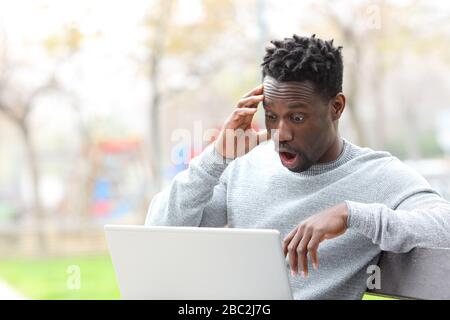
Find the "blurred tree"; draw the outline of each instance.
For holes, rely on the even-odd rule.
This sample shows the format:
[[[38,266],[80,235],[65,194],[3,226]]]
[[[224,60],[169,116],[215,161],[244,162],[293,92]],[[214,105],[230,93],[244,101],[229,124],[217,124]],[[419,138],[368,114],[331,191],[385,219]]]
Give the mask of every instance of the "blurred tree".
[[[352,127],[355,132],[355,143],[382,149],[394,145],[391,141],[398,140],[397,135],[402,135],[403,144],[407,147],[404,153],[407,157],[419,157],[424,155],[416,137],[421,130],[425,116],[416,103],[421,100],[425,89],[429,88],[418,83],[423,77],[418,68],[416,77],[407,76],[411,66],[404,62],[411,58],[425,61],[434,56],[443,63],[449,59],[448,40],[448,16],[436,10],[430,10],[423,1],[413,1],[398,3],[382,0],[356,2],[348,6],[345,1],[328,2],[324,1],[314,4],[315,14],[323,19],[312,19],[307,28],[323,34],[335,34],[344,47],[344,59],[345,65],[344,90],[348,100],[348,109]],[[387,92],[387,77],[399,71],[400,84],[395,83],[395,92]],[[433,25],[426,23],[433,16]],[[388,102],[385,98],[390,94]],[[399,117],[402,121],[398,122]]]
[[[379,0],[377,3],[380,7],[383,18],[383,26],[377,33],[372,42],[374,50],[379,57],[376,71],[383,71],[375,75],[380,83],[384,82],[383,73],[400,69],[403,77],[396,90],[396,98],[402,121],[401,131],[397,132],[405,150],[405,158],[419,158],[437,155],[434,151],[430,152],[436,140],[434,128],[425,128],[423,123],[430,122],[434,125],[435,119],[431,118],[434,114],[432,111],[433,99],[423,97],[429,89],[436,92],[446,90],[442,83],[434,83],[432,87],[430,80],[434,75],[432,70],[424,70],[420,65],[435,60],[448,68],[450,53],[448,42],[449,15],[437,10],[430,10],[426,2],[416,0],[402,4],[397,4]],[[399,139],[398,137],[389,137],[385,134],[383,142]],[[386,110],[384,110],[386,115],[383,123],[387,123],[389,118]],[[424,135],[429,141],[428,145],[422,143]],[[379,121],[376,129],[380,130],[384,129]],[[417,67],[411,68],[412,64],[407,61],[415,61]],[[415,70],[413,78],[409,75],[411,70]],[[425,106],[421,105],[420,101],[427,101]],[[432,25],[427,22],[433,21]],[[425,112],[421,110],[430,110]]]
[[[359,113],[361,109],[358,104],[358,96],[360,92],[361,64],[363,52],[366,50],[365,46],[367,42],[364,40],[367,35],[365,25],[357,20],[362,18],[359,14],[362,7],[352,7],[344,16],[335,11],[338,6],[326,5],[326,14],[333,27],[340,35],[347,53],[351,53],[351,59],[346,61],[346,65],[347,69],[345,74],[346,82],[346,87],[345,92],[347,99],[347,109],[350,115],[351,122],[356,134],[356,143],[363,146],[367,146],[368,142],[363,122]]]
[[[150,150],[152,162],[151,165],[152,166],[153,188],[154,192],[159,191],[162,184],[162,163],[160,113],[161,100],[160,75],[161,62],[164,56],[167,37],[167,33],[174,4],[174,0],[161,0],[154,3],[155,10],[152,10],[152,14],[147,17],[146,23],[152,34],[149,45],[150,49],[149,65],[150,69],[149,81],[152,96],[150,104],[149,120],[150,130]]]
[[[217,64],[210,61],[208,64],[203,63],[202,55],[215,46],[230,22],[230,18],[234,9],[234,2],[230,0],[207,0],[199,1],[200,9],[203,13],[194,20],[184,24],[176,20],[174,16],[180,5],[180,1],[170,0],[160,0],[154,2],[152,8],[143,22],[143,26],[147,31],[148,36],[146,40],[145,45],[149,53],[148,59],[137,63],[147,65],[148,77],[152,94],[149,111],[151,165],[152,171],[153,194],[159,191],[162,186],[162,175],[163,169],[161,123],[161,107],[164,103],[164,97],[172,97],[180,90],[176,86],[172,87],[166,82],[171,80],[168,76],[163,77],[162,66],[163,61],[173,58],[185,61],[184,70],[179,70],[178,77],[193,75],[200,80],[207,75],[211,76],[213,70],[217,68]]]
[[[48,78],[47,82],[29,92],[25,89],[20,88],[20,84],[10,82],[11,74],[15,72],[15,66],[9,64],[6,48],[1,62],[2,68],[0,76],[0,111],[14,124],[21,134],[24,146],[26,159],[31,179],[32,201],[32,207],[30,211],[33,212],[37,239],[36,243],[40,252],[45,253],[47,248],[43,227],[45,215],[40,197],[40,172],[36,150],[33,142],[30,124],[30,114],[36,105],[36,100],[42,95],[48,92],[56,89],[56,84],[52,75]],[[6,43],[3,43],[3,48],[7,47]]]
[[[0,111],[18,128],[23,140],[27,162],[31,178],[31,187],[33,198],[33,204],[31,210],[34,216],[37,240],[37,246],[40,253],[45,254],[48,249],[48,238],[44,225],[46,221],[46,213],[40,198],[40,178],[39,161],[33,139],[32,130],[30,124],[30,115],[37,104],[37,100],[45,94],[56,93],[63,95],[70,100],[69,104],[77,114],[83,153],[89,153],[91,140],[87,127],[83,124],[79,102],[75,93],[65,88],[58,79],[59,68],[79,51],[83,38],[81,32],[73,25],[69,25],[56,33],[46,38],[43,44],[49,55],[54,58],[54,65],[45,82],[31,90],[27,88],[22,88],[21,84],[13,81],[15,72],[19,72],[21,68],[32,69],[28,65],[18,66],[9,61],[7,51],[7,42],[5,36],[3,43],[3,53],[1,63],[2,67],[0,75]],[[82,216],[88,214],[88,207],[90,203],[89,183],[87,180],[81,187],[78,194],[81,207]]]
[[[79,160],[75,165],[78,182],[76,186],[75,201],[70,201],[74,207],[74,211],[80,219],[79,231],[82,232],[90,222],[91,197],[93,192],[95,180],[97,165],[95,161],[91,162],[87,159],[96,159],[92,134],[89,126],[85,123],[79,95],[70,84],[66,85],[59,81],[58,86],[60,93],[64,95],[69,102],[69,105],[76,114],[76,120],[81,146],[81,150]],[[43,45],[49,56],[55,60],[55,75],[57,76],[60,70],[65,64],[69,64],[77,55],[81,54],[83,45],[87,37],[80,30],[76,23],[72,22],[67,24],[55,33],[51,34],[44,40]],[[100,34],[95,34],[94,37],[98,38]]]

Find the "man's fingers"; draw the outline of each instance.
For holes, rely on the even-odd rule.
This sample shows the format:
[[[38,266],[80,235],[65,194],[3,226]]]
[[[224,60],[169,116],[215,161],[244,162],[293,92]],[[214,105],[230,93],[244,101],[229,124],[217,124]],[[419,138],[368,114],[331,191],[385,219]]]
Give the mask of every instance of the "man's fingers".
[[[239,109],[235,109],[233,119],[236,120],[240,120],[245,118],[250,115],[254,115],[252,114],[256,113],[257,109],[251,108],[237,108]]]
[[[290,242],[288,246],[288,249],[289,261],[293,275],[296,275],[298,271],[297,258],[297,247],[301,240],[303,236],[303,228],[299,227],[296,233]]]
[[[254,108],[256,107],[258,103],[262,101],[264,97],[263,95],[254,95],[256,96],[252,96],[239,100],[237,107],[237,108],[250,107]]]
[[[302,271],[302,275],[307,276],[308,274],[308,260],[307,256],[308,252],[307,248],[308,244],[312,237],[312,233],[310,232],[305,232],[296,250],[297,251],[298,261],[298,267],[300,267]]]
[[[284,238],[283,243],[283,248],[284,256],[286,256],[288,252],[288,246],[290,242],[296,233],[298,227],[296,227]]]
[[[239,109],[235,109],[232,116],[230,123],[229,121],[229,126],[232,130],[241,129],[245,131],[245,130],[250,129],[250,126],[255,113],[257,112],[257,109],[251,108],[243,108]],[[257,142],[255,137],[255,143]],[[233,135],[235,134],[233,130]]]
[[[244,98],[249,97],[254,95],[258,95],[263,93],[263,84],[258,85],[256,88],[255,88],[251,90],[241,97]]]
[[[315,236],[317,235],[313,236],[309,242],[307,249],[309,256],[310,256],[313,267],[317,270],[319,265],[318,253],[317,252],[319,245],[322,240],[322,237],[320,236]]]

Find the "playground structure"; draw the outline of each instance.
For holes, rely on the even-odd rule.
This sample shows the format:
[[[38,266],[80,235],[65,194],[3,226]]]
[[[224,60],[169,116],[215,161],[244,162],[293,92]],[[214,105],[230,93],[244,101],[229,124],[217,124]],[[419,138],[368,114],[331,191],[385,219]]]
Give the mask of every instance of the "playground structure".
[[[4,255],[38,255],[42,254],[57,255],[71,253],[92,253],[106,251],[106,245],[102,226],[107,223],[136,224],[143,224],[146,208],[150,197],[149,193],[151,182],[151,177],[148,167],[148,160],[145,156],[144,144],[139,138],[97,141],[78,155],[76,160],[58,184],[61,188],[56,205],[46,209],[46,214],[43,220],[37,223],[25,209],[2,203],[3,214],[0,229],[0,252]],[[37,247],[36,240],[39,236],[43,237],[45,248]]]

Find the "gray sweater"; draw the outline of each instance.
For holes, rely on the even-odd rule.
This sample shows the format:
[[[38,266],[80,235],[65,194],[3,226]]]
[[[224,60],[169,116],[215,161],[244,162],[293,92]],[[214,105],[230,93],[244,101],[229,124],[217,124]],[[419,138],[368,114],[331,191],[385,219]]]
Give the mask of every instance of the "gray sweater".
[[[377,263],[381,251],[406,252],[415,247],[450,247],[450,203],[440,197],[421,176],[390,154],[359,147],[344,139],[344,148],[339,157],[330,163],[314,165],[303,173],[293,173],[282,165],[274,148],[274,143],[270,140],[256,147],[247,154],[232,161],[224,161],[211,145],[191,161],[188,169],[176,175],[171,184],[153,198],[147,214],[146,225],[222,227],[226,225],[238,228],[268,228],[280,230],[282,238],[306,218],[324,209],[345,201],[349,207],[348,229],[343,235],[321,242],[318,251],[320,264],[318,270],[314,270],[309,262],[309,275],[306,279],[298,275],[294,278],[288,273],[294,299],[360,299],[366,290],[367,266]]]

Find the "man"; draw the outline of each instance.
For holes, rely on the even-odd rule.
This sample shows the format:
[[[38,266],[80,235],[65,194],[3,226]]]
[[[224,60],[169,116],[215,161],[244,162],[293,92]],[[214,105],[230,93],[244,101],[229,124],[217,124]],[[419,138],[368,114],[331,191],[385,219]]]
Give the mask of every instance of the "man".
[[[252,228],[271,228],[279,230],[284,239],[283,248],[289,259],[291,271],[290,282],[295,299],[360,299],[366,290],[367,266],[377,263],[381,251],[406,252],[415,247],[450,247],[450,204],[439,196],[422,177],[390,154],[356,146],[339,135],[338,123],[347,102],[342,91],[343,64],[340,47],[333,47],[333,41],[324,41],[315,37],[294,37],[272,42],[273,47],[268,48],[262,65],[263,84],[250,92],[239,101],[237,107],[227,120],[216,141],[190,162],[188,169],[178,174],[169,186],[155,197],[150,204],[146,225],[194,226]],[[255,132],[250,125],[259,102],[263,104],[267,132]],[[249,138],[255,138],[259,145],[252,148]],[[235,148],[239,144],[245,148]]]

